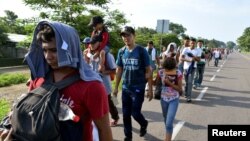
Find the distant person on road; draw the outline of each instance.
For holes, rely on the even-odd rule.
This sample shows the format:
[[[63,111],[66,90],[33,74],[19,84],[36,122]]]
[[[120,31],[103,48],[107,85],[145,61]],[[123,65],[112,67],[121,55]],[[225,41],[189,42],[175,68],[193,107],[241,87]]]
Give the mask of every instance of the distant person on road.
[[[166,131],[165,140],[163,141],[171,141],[172,134],[173,130],[173,124],[178,107],[179,103],[179,97],[181,92],[182,94],[182,74],[176,67],[176,59],[171,57],[169,57],[165,59],[162,65],[163,68],[162,69],[158,71],[155,81],[162,81],[163,87],[162,85],[161,98],[161,103],[162,111],[164,119],[165,127]]]
[[[191,102],[193,81],[194,77],[194,74],[197,67],[197,62],[200,61],[201,53],[201,51],[195,48],[196,43],[196,39],[192,38],[190,42],[190,47],[185,47],[181,54],[181,61],[184,61],[184,69],[185,83],[186,81],[185,88],[185,94],[186,100],[187,102]]]
[[[113,93],[116,97],[118,93],[118,87],[122,78],[123,79],[122,86],[122,106],[123,116],[124,130],[125,136],[124,141],[132,141],[132,127],[131,114],[135,120],[141,125],[140,131],[140,137],[144,136],[147,132],[148,122],[144,117],[141,111],[142,106],[144,101],[145,91],[145,86],[148,81],[148,85],[147,98],[151,101],[153,97],[152,86],[152,72],[150,64],[149,56],[146,50],[142,46],[135,44],[135,30],[129,26],[125,26],[122,30],[120,34],[125,44],[125,46],[120,49],[119,48],[116,64],[117,62],[116,79],[115,88]]]
[[[219,59],[221,55],[221,53],[218,48],[216,48],[213,53],[214,59],[214,66],[218,67]]]
[[[170,57],[175,59],[178,65],[179,59],[178,58],[179,56],[177,54],[177,47],[176,43],[172,42],[168,45],[168,46],[166,51],[162,54],[164,54],[163,57],[164,61],[165,59]]]
[[[184,69],[183,70],[184,62],[185,61],[182,61],[181,57],[182,59],[181,54],[185,48],[189,47],[190,38],[187,36],[184,37],[183,46],[178,48],[177,52],[180,54],[179,59],[178,68],[182,73],[183,75]]]
[[[200,61],[197,62],[197,66],[194,79],[194,87],[195,89],[199,87],[201,87],[202,81],[203,81],[203,77],[205,69],[206,59],[205,61],[206,50],[207,49],[203,48],[203,40],[198,40],[196,49],[199,50],[200,50],[201,54],[201,56]]]
[[[91,38],[89,37],[85,37],[83,41],[82,42],[84,45],[84,49],[83,50],[87,49],[89,46]]]
[[[208,51],[206,59],[208,66],[210,66],[210,61],[211,61],[213,57],[213,53],[212,49],[208,49]]]
[[[164,59],[163,60],[164,52],[165,52],[167,48],[164,46],[162,48],[161,54],[160,52],[158,59],[159,57],[159,64],[158,68],[162,68],[162,64]]]
[[[145,48],[147,51],[149,55],[151,64],[152,72],[152,76],[153,74],[156,69],[156,62],[159,67],[158,57],[157,56],[157,52],[154,46],[153,41],[149,41],[147,44],[147,48],[146,46]],[[147,82],[145,90],[148,90],[148,84]]]

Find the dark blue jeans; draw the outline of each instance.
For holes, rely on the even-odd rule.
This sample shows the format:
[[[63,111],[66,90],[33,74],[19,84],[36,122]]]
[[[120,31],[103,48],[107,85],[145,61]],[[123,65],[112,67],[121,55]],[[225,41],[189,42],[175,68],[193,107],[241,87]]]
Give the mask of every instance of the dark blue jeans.
[[[184,71],[185,83],[186,81],[185,88],[185,96],[189,99],[191,99],[192,92],[192,88],[194,79],[194,74],[196,70],[195,68],[193,69],[192,70],[190,74],[186,73],[189,71],[187,69],[185,70]]]
[[[197,87],[197,85],[201,85],[202,84],[205,67],[205,64],[197,64],[196,72],[195,73],[194,83]]]
[[[122,108],[123,114],[124,132],[126,137],[132,138],[132,129],[131,114],[135,120],[141,125],[139,126],[144,126],[148,123],[147,122],[141,112],[142,105],[144,100],[144,94],[145,90],[143,89],[136,89],[132,90],[124,89],[122,91]]]
[[[219,58],[215,58],[214,63],[214,64],[217,68],[219,62]]]

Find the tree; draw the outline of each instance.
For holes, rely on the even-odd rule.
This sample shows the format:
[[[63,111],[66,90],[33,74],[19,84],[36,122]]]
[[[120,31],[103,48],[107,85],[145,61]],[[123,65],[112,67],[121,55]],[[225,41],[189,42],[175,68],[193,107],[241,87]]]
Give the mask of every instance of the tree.
[[[208,48],[225,48],[226,46],[226,44],[224,42],[213,39],[211,40],[209,40],[207,44]]]
[[[33,9],[38,9],[41,11],[40,16],[41,18],[45,18],[65,23],[70,25],[75,28],[78,32],[81,39],[83,39],[91,34],[92,28],[88,27],[89,22],[92,16],[98,15],[103,16],[105,20],[109,30],[111,33],[110,35],[111,47],[113,51],[117,50],[113,48],[120,48],[121,40],[117,39],[116,40],[121,25],[127,24],[127,20],[125,18],[124,14],[118,11],[119,10],[109,11],[109,9],[105,6],[111,1],[109,0],[24,0],[25,4],[30,6]],[[97,8],[93,9],[93,6]],[[92,9],[88,8],[91,7]]]
[[[180,24],[170,22],[169,26],[169,30],[173,32],[172,33],[177,35],[184,34],[187,29]]]
[[[8,28],[7,27],[3,19],[4,18],[0,18],[0,48],[5,42],[6,44],[6,42],[8,39],[7,35],[5,34]]]
[[[233,42],[231,40],[230,42],[229,40],[226,44],[227,48],[232,49],[237,45]]]
[[[247,27],[244,31],[242,36],[240,36],[237,40],[238,45],[239,43],[239,48],[246,51],[250,51],[250,27]]]
[[[138,27],[137,32],[139,34],[146,34],[150,35],[155,34],[157,33],[155,29],[144,27]]]
[[[6,17],[5,21],[6,19],[6,23],[10,26],[14,26],[18,17],[15,13],[9,10],[5,10]]]

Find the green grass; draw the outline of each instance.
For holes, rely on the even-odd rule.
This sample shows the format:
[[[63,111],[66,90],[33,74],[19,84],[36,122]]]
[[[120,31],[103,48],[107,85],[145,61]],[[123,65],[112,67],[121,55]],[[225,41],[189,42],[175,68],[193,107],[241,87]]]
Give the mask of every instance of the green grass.
[[[119,92],[121,92],[122,88],[122,80],[121,80],[118,88]],[[112,81],[111,82],[112,86],[112,90],[114,90],[115,86],[115,80],[114,80]]]
[[[243,54],[250,54],[250,52],[242,51]]]
[[[4,99],[1,99],[0,102],[0,121],[7,115],[10,110],[10,105],[8,101]]]
[[[4,74],[0,74],[0,87],[10,86],[10,85],[23,83],[27,81],[29,78],[30,74],[28,73],[2,73]]]

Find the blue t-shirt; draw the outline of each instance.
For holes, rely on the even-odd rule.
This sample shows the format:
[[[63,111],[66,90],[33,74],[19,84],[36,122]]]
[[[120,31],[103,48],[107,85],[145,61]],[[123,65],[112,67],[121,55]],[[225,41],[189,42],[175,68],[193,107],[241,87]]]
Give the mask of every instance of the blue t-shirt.
[[[150,66],[150,61],[149,56],[146,50],[142,47],[138,45],[136,45],[136,47],[130,52],[126,47],[119,50],[116,63],[117,65],[118,66],[123,68],[123,73],[122,77],[123,81],[122,86],[123,84],[123,88],[128,89],[145,89],[145,85],[147,81],[146,81],[145,77],[146,67]]]

